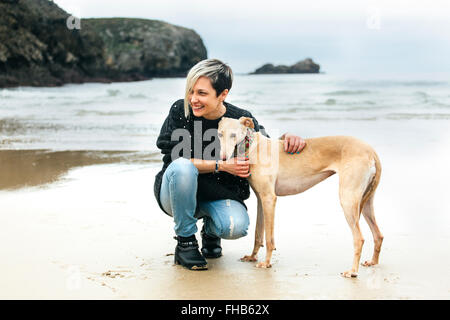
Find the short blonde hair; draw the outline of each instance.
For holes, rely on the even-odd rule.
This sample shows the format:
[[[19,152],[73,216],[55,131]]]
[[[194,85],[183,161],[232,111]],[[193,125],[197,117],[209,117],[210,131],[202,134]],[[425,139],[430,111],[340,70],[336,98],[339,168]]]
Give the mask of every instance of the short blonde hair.
[[[231,68],[226,64],[217,59],[206,59],[199,62],[192,67],[188,73],[186,80],[186,86],[184,102],[184,109],[186,119],[189,115],[189,102],[188,97],[198,79],[203,76],[204,76],[210,79],[212,86],[216,92],[216,97],[220,94],[226,89],[230,90],[232,85],[233,79],[233,74]]]

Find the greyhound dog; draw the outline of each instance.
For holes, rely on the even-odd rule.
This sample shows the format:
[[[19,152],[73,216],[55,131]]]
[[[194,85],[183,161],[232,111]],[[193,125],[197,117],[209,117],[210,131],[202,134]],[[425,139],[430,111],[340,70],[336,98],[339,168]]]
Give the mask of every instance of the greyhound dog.
[[[258,200],[254,248],[251,255],[242,257],[241,261],[257,261],[258,248],[263,247],[264,233],[266,241],[266,259],[256,264],[257,268],[270,268],[272,253],[275,249],[274,236],[274,218],[277,196],[283,196],[301,193],[336,173],[339,173],[339,196],[341,205],[353,236],[354,257],[351,269],[340,274],[346,278],[357,277],[362,248],[364,241],[359,224],[360,213],[363,214],[372,232],[374,241],[374,252],[371,260],[363,262],[362,266],[370,266],[378,264],[383,237],[375,220],[373,201],[375,191],[379,183],[381,172],[381,164],[376,152],[367,144],[355,138],[347,136],[333,136],[305,139],[306,144],[300,154],[295,156],[289,155],[284,151],[284,140],[272,140],[253,130],[254,126],[252,119],[247,117],[236,119],[223,117],[219,123],[218,132],[221,159],[226,160],[232,158],[236,148],[245,143],[247,147],[247,153],[251,175],[248,180]]]

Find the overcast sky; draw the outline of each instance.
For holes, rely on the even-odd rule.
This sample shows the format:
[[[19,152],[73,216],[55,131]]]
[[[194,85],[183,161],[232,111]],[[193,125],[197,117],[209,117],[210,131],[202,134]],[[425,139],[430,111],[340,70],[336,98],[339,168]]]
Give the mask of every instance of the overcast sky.
[[[60,7],[76,16],[83,18],[102,17],[134,17],[160,20],[193,29],[201,36],[208,51],[208,58],[218,58],[229,64],[236,73],[252,71],[263,64],[270,62],[276,64],[292,64],[309,56],[321,65],[321,70],[328,73],[361,73],[450,72],[450,7],[450,0],[440,0],[426,1],[414,0],[404,1],[400,0],[380,1],[348,0],[335,1],[315,0],[305,1],[283,0],[231,0],[225,1],[187,0],[54,0]]]

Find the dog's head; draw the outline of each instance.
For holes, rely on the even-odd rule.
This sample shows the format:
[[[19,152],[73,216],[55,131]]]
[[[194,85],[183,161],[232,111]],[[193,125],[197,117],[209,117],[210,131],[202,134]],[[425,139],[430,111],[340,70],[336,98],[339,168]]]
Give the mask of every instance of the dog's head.
[[[247,129],[250,128],[254,129],[254,124],[251,118],[247,117],[243,117],[236,119],[229,118],[223,117],[219,123],[218,128],[218,136],[220,143],[220,158],[223,160],[227,160],[231,158],[237,145],[242,142],[243,142],[247,134]]]

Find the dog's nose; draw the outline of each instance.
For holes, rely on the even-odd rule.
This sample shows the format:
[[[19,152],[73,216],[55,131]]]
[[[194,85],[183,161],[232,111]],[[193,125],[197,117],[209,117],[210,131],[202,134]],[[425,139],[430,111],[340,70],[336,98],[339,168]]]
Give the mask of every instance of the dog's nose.
[[[227,159],[226,154],[222,153],[220,154],[220,158],[222,161],[226,161]]]

